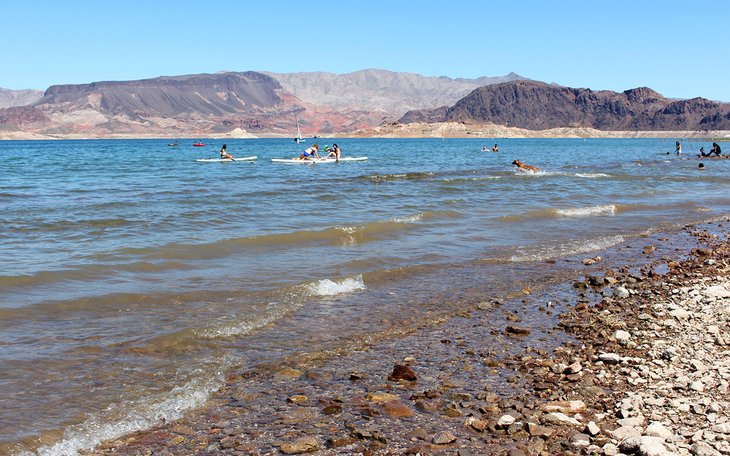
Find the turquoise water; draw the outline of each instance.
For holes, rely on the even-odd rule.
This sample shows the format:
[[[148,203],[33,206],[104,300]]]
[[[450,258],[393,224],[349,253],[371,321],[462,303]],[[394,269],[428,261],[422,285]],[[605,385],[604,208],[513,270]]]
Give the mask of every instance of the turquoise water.
[[[453,312],[478,280],[481,292],[496,296],[518,288],[515,271],[528,283],[531,274],[545,274],[545,261],[596,252],[649,232],[717,218],[730,213],[729,160],[706,160],[702,171],[691,152],[710,143],[684,142],[684,157],[676,160],[673,140],[500,139],[495,141],[462,139],[320,139],[319,144],[339,143],[345,156],[369,156],[366,162],[307,165],[274,164],[269,159],[295,157],[303,147],[288,140],[208,140],[204,148],[192,148],[193,141],[180,141],[180,147],[167,147],[167,140],[0,141],[0,355],[0,384],[5,400],[0,412],[0,452],[70,454],[113,436],[153,425],[161,416],[170,419],[203,402],[229,369],[254,366],[287,356],[339,346],[383,330],[383,320],[402,325],[432,311]],[[224,141],[234,156],[258,155],[257,162],[197,163],[195,158],[216,157]],[[515,158],[542,169],[536,174],[517,173],[511,163]],[[500,153],[481,152],[481,148],[499,142]]]

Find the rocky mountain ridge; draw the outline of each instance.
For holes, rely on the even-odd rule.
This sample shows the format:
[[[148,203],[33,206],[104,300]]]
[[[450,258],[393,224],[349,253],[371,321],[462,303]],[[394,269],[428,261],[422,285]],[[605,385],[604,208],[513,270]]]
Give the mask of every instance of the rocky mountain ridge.
[[[24,90],[13,90],[0,88],[0,109],[23,106],[33,104],[43,96],[43,91],[30,89]]]
[[[365,70],[344,75],[328,73],[268,74],[253,71],[161,77],[134,81],[112,81],[52,86],[31,105],[0,108],[0,139],[91,137],[118,137],[293,136],[298,121],[304,135],[362,135],[381,126],[392,125],[400,116],[399,124],[438,124],[436,131],[458,131],[440,124],[495,125],[523,129],[518,134],[564,128],[603,131],[687,131],[730,130],[730,105],[699,98],[688,100],[671,100],[648,88],[631,89],[621,93],[564,87],[525,79],[513,73],[499,78],[458,79],[427,77],[410,73],[396,73],[383,70]],[[391,129],[390,134],[398,134],[399,129]]]
[[[40,99],[27,106],[0,109],[0,133],[5,132],[5,137],[16,137],[20,135],[105,137],[114,136],[196,136],[229,134],[234,136],[261,135],[293,135],[298,120],[305,135],[346,133],[378,125],[387,119],[396,119],[410,107],[425,108],[437,103],[453,103],[474,88],[490,82],[521,78],[513,74],[498,78],[460,79],[427,77],[410,73],[398,73],[382,70],[366,70],[343,75],[329,73],[267,74],[251,71],[162,77],[133,81],[106,81],[87,84],[57,85],[48,88]]]
[[[687,100],[671,100],[646,87],[631,89],[620,93],[609,91],[594,91],[589,89],[562,87],[535,81],[521,80],[477,88],[452,106],[428,110],[415,110],[407,113],[398,121],[402,123],[437,122],[488,123],[532,130],[542,130],[565,127],[578,128],[590,128],[606,131],[657,131],[676,130],[683,131],[730,130],[730,104],[714,102],[700,97]]]

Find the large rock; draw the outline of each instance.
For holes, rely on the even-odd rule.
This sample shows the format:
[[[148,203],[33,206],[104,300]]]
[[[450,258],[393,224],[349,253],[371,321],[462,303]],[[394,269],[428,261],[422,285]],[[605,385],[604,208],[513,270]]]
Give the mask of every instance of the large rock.
[[[306,436],[298,439],[293,442],[290,442],[281,444],[280,449],[284,454],[298,454],[314,452],[320,449],[319,443],[316,437],[310,436]]]

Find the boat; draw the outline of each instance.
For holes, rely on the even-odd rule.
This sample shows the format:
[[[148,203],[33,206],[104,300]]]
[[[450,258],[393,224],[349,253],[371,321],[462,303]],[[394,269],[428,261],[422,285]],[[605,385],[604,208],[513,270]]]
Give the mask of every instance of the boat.
[[[284,159],[278,158],[270,159],[274,163],[299,164],[313,164],[330,163],[347,162],[364,161],[368,160],[368,157],[343,157],[338,160],[334,158],[305,159]]]
[[[193,147],[203,147],[206,145],[201,141],[200,141],[196,143],[193,143]]]
[[[172,142],[174,143],[168,143],[168,146],[171,147],[175,147],[179,146],[178,142],[176,141]]]
[[[257,156],[251,156],[247,157],[235,157],[231,159],[219,158],[202,158],[196,159],[196,162],[222,162],[245,161],[253,161],[257,159]]]
[[[298,120],[298,117],[296,121],[297,127],[297,134],[295,138],[294,137],[294,142],[299,143],[301,143],[305,141],[304,137],[303,139],[302,137]]]

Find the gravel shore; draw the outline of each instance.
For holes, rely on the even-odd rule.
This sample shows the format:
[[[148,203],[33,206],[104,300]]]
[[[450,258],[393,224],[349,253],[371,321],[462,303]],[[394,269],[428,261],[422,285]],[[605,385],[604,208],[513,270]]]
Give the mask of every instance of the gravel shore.
[[[730,334],[730,241],[690,227],[701,246],[676,258],[664,258],[661,267],[606,269],[566,284],[559,300],[548,295],[530,296],[530,289],[512,302],[479,302],[459,316],[427,328],[326,359],[305,358],[266,368],[230,374],[226,386],[213,397],[207,407],[181,420],[105,443],[86,455],[219,455],[338,454],[547,455],[566,454],[713,455],[730,454]],[[527,306],[556,317],[554,327],[534,327],[525,320]],[[585,259],[585,264],[600,263],[600,258]],[[572,298],[564,299],[566,288]]]

